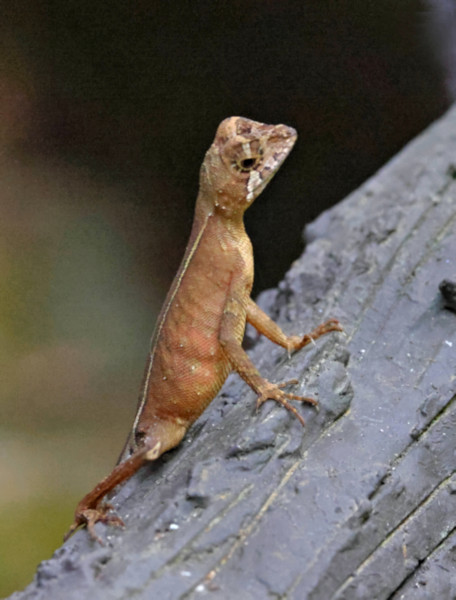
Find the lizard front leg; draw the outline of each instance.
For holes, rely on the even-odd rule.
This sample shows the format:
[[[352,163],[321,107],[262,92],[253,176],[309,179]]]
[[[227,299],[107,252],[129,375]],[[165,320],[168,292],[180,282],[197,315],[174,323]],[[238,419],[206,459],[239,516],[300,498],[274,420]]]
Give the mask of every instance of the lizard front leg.
[[[290,353],[302,348],[321,336],[331,331],[344,331],[338,320],[331,319],[321,324],[309,333],[302,336],[287,336],[275,322],[265,313],[260,308],[250,297],[246,305],[246,319],[257,331],[265,336],[273,342],[283,347]]]
[[[261,406],[266,400],[271,399],[279,403],[296,416],[304,427],[305,423],[303,418],[288,400],[297,400],[306,402],[313,405],[317,404],[316,400],[286,392],[282,388],[291,383],[298,383],[294,380],[278,384],[272,383],[263,378],[242,347],[240,342],[245,326],[246,310],[239,296],[231,294],[226,303],[222,319],[219,337],[220,343],[232,367],[253,390],[258,394],[257,407]],[[277,330],[281,332],[284,339],[287,338],[276,325]]]

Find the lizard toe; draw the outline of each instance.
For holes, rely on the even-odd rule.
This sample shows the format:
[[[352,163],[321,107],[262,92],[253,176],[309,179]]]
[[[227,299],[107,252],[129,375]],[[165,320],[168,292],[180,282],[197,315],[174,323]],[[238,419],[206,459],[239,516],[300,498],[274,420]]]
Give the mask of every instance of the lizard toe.
[[[75,514],[75,520],[64,537],[64,542],[81,526],[86,525],[91,538],[104,546],[103,540],[96,534],[95,527],[96,523],[100,522],[119,527],[125,527],[123,520],[115,514],[107,514],[107,512],[113,508],[108,504],[99,509],[85,509]]]

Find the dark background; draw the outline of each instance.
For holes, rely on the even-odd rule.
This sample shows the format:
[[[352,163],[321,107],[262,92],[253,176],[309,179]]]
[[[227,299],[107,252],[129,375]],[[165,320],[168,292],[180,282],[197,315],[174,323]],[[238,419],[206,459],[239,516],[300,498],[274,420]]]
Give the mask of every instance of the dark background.
[[[130,425],[154,319],[186,245],[197,190],[199,166],[221,119],[236,114],[266,122],[292,124],[299,132],[299,142],[274,182],[246,215],[246,224],[255,248],[257,292],[277,284],[290,263],[301,253],[303,225],[353,190],[446,109],[454,93],[455,9],[452,2],[387,1],[327,1],[135,2],[76,2],[32,4],[21,1],[2,9],[0,57],[0,275],[3,282],[0,300],[2,379],[0,397],[3,417],[0,471],[5,490],[0,506],[0,593],[5,594],[29,581],[38,560],[47,558],[71,520],[74,503],[114,464]]]

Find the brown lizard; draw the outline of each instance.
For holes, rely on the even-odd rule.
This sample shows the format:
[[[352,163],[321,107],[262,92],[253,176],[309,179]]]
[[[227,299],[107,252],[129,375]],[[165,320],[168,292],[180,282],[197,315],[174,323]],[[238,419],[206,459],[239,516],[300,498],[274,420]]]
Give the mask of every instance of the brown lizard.
[[[296,416],[304,426],[304,420],[289,400],[300,400],[316,405],[316,400],[282,391],[289,382],[280,384],[272,383],[262,377],[241,346],[247,321],[269,339],[291,352],[300,349],[323,334],[343,330],[337,320],[331,319],[304,336],[287,336],[250,298],[253,281],[253,256],[251,242],[244,229],[243,214],[270,181],[292,149],[297,137],[296,130],[284,125],[268,125],[239,117],[230,117],[220,124],[213,143],[206,154],[200,172],[200,186],[190,238],[181,264],[159,316],[151,345],[135,420],[124,450],[115,469],[83,498],[76,508],[75,519],[65,539],[81,525],[86,524],[91,537],[101,542],[95,532],[94,524],[100,522],[123,526],[123,522],[102,499],[113,488],[128,478],[147,462],[157,459],[160,455],[179,444],[191,424],[199,417],[221,388],[229,373],[235,370],[258,395],[257,407],[269,399],[275,400]]]

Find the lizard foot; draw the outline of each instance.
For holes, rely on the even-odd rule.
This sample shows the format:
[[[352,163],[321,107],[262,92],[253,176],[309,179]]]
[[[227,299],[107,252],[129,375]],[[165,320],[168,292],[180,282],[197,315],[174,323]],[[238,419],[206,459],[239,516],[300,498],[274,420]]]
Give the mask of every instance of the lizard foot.
[[[342,332],[343,328],[337,319],[330,319],[324,323],[323,323],[318,326],[312,331],[310,333],[306,334],[301,337],[297,336],[291,336],[291,343],[289,351],[296,351],[313,342],[320,337],[332,331],[337,331]]]
[[[282,405],[296,417],[304,427],[306,422],[293,405],[290,404],[289,400],[296,400],[305,402],[315,406],[319,403],[314,399],[310,397],[305,397],[282,391],[282,388],[288,385],[298,383],[298,380],[294,379],[278,384],[268,382],[263,388],[257,400],[257,410],[266,400],[270,399],[274,400]]]
[[[95,524],[98,522],[120,527],[126,526],[121,518],[114,514],[107,514],[109,510],[112,510],[112,505],[106,503],[98,509],[90,509],[90,508],[78,510],[75,515],[75,520],[64,537],[64,542],[81,526],[86,525],[89,534],[92,539],[104,545],[103,540],[95,533]]]

